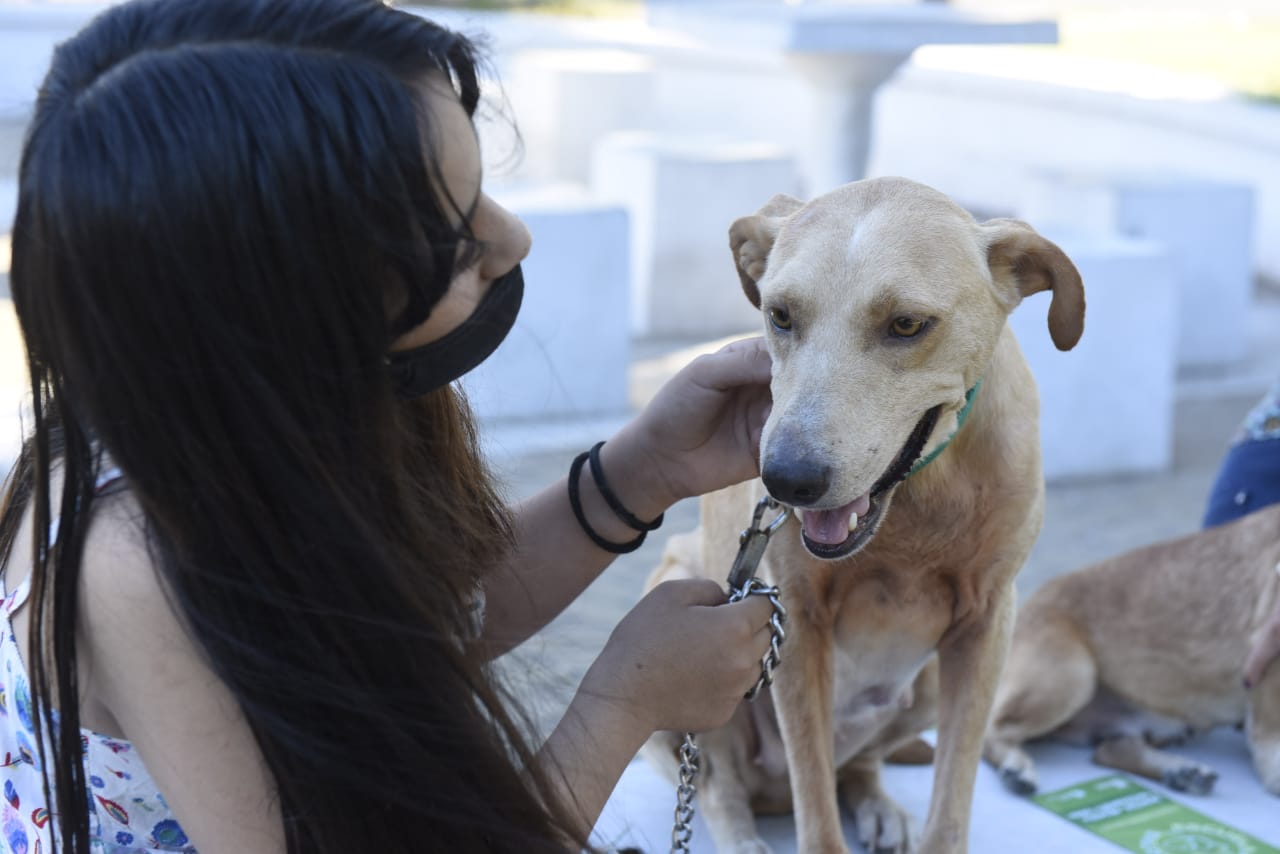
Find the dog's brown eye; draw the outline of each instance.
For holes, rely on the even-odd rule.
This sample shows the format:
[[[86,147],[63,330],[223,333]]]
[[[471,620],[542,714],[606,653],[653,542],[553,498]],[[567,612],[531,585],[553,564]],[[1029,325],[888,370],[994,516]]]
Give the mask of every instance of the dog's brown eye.
[[[790,330],[792,324],[789,312],[782,308],[771,308],[768,313],[770,321],[775,328],[783,331]]]
[[[898,317],[893,320],[890,329],[891,334],[895,337],[902,338],[912,338],[919,334],[923,329],[925,325],[924,321],[918,320],[908,317]]]

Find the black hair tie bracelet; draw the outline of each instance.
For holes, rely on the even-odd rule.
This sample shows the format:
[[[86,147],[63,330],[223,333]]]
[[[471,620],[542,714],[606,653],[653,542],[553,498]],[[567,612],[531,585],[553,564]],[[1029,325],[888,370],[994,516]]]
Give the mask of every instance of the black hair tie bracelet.
[[[606,481],[600,459],[600,450],[605,443],[602,441],[595,444],[589,451],[589,463],[592,476],[600,493],[608,505],[621,520],[634,530],[645,532],[657,530],[663,522],[665,514],[661,514],[651,522],[642,521],[624,507]]]
[[[641,531],[639,536],[624,543],[613,543],[599,535],[586,519],[586,513],[582,512],[582,500],[579,494],[579,480],[582,474],[582,468],[591,456],[591,450],[598,455],[601,442],[589,451],[585,451],[573,459],[573,464],[568,469],[568,506],[573,507],[573,516],[591,541],[611,554],[626,554],[635,551],[643,545],[645,537],[662,523],[662,515],[653,524],[653,528]],[[608,495],[605,501],[617,502],[617,495],[607,491],[607,485],[600,484],[600,479],[595,476],[596,465],[590,473],[601,495]],[[609,506],[617,513],[617,508],[610,502]],[[622,507],[621,501],[617,507]]]
[[[590,456],[590,451],[584,451],[573,460],[568,477],[568,497],[574,515],[582,529],[595,545],[611,554],[626,554],[634,551],[642,545],[648,533],[643,531],[633,540],[623,543],[615,543],[603,538],[589,524],[584,514],[579,494],[579,480],[582,468]]]

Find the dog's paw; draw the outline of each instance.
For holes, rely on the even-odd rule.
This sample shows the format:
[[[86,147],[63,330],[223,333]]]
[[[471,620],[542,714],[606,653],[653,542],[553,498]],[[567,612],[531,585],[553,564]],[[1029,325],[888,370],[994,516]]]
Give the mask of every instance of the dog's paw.
[[[1013,793],[1020,796],[1030,796],[1036,793],[1038,785],[1035,779],[1026,775],[1023,771],[1011,768],[1005,768],[1000,771],[1001,782]]]
[[[912,851],[914,842],[909,814],[888,796],[882,793],[865,799],[853,810],[859,840],[869,854],[907,854]]]
[[[1005,787],[1015,794],[1021,796],[1029,796],[1036,793],[1038,786],[1037,776],[1034,767],[1028,758],[1023,761],[1014,761],[1015,757],[1010,757],[999,769],[999,776]]]
[[[1204,766],[1188,764],[1174,768],[1166,769],[1163,774],[1163,782],[1174,790],[1193,794],[1204,795],[1210,794],[1217,780],[1217,773]]]

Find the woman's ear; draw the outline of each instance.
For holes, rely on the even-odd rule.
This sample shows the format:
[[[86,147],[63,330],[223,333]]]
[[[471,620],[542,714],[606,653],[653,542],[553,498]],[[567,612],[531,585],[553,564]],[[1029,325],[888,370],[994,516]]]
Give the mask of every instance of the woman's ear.
[[[735,265],[745,294],[756,308],[760,307],[759,281],[766,269],[768,256],[781,226],[788,218],[804,205],[801,201],[785,194],[776,194],[754,214],[740,218],[733,222],[729,230],[729,242]]]
[[[1058,246],[1040,235],[1026,223],[1013,219],[994,219],[979,226],[987,239],[987,260],[994,282],[1015,305],[1024,297],[1045,290],[1053,291],[1048,316],[1048,325],[1055,347],[1064,351],[1073,348],[1083,333],[1085,310],[1085,295],[1081,277],[1076,267]]]

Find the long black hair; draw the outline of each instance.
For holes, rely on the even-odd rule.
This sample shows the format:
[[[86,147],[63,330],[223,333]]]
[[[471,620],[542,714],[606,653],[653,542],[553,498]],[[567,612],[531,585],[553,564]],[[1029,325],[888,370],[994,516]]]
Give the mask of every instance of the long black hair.
[[[451,82],[468,114],[479,101],[477,56],[465,38],[375,0],[136,0],[105,12],[57,50],[41,91],[22,156],[10,284],[28,350],[35,420],[8,492],[0,536],[10,543],[18,515],[34,507],[31,676],[41,729],[51,736],[53,786],[62,847],[77,854],[90,850],[75,654],[77,580],[97,477],[105,456],[120,468],[145,517],[148,547],[170,602],[211,666],[234,694],[275,779],[290,853],[563,850],[568,824],[533,765],[522,727],[467,644],[467,605],[475,580],[511,546],[510,523],[482,463],[466,404],[448,387],[412,404],[396,400],[383,362],[390,342],[401,328],[422,318],[476,246],[459,214],[471,201],[446,197],[421,84],[434,73]],[[51,467],[64,471],[56,542],[49,541]]]

